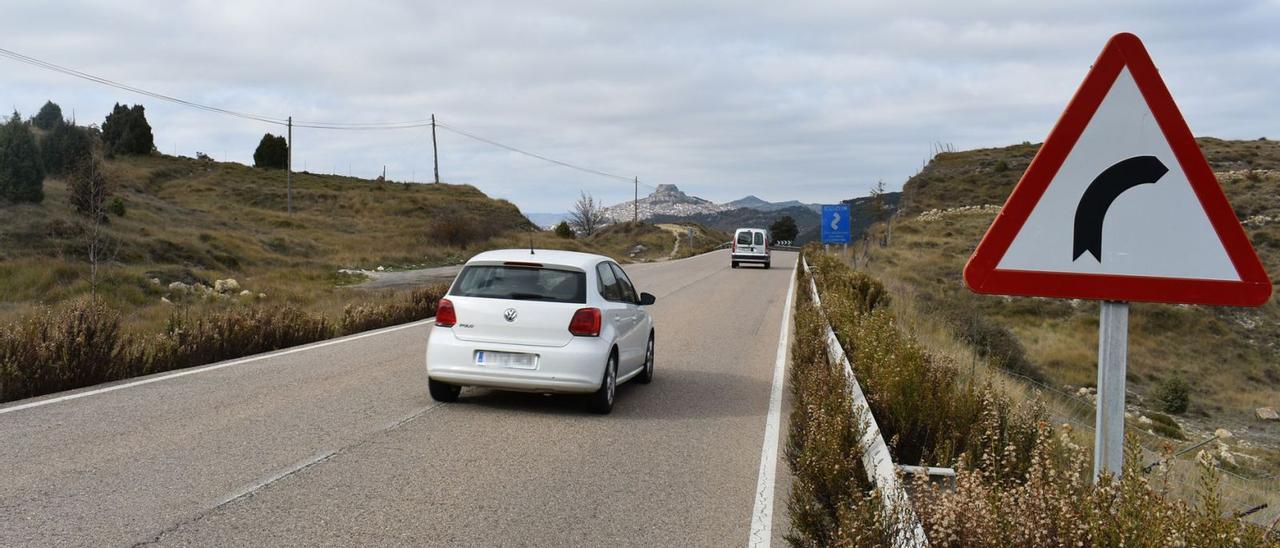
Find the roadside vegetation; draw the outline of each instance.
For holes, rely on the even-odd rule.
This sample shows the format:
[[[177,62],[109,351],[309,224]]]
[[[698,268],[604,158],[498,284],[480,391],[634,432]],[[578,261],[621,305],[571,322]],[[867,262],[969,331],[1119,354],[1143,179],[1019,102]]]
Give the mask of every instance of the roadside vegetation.
[[[1038,397],[1021,397],[1001,379],[966,375],[962,363],[926,347],[896,318],[890,292],[876,279],[811,245],[804,250],[823,301],[823,308],[851,362],[896,463],[954,467],[958,473],[954,486],[913,478],[910,500],[933,546],[1164,546],[1275,545],[1262,529],[1234,519],[1220,497],[1212,455],[1202,455],[1197,496],[1188,502],[1171,496],[1171,470],[1163,465],[1144,475],[1141,449],[1131,441],[1125,474],[1095,486],[1091,482],[1091,455],[1077,430],[1054,423]],[[845,392],[843,374],[829,363],[823,340],[821,320],[807,295],[807,279],[801,273],[791,377],[794,403],[786,456],[795,478],[789,505],[793,546],[864,546],[889,544],[902,526],[901,517],[885,514],[862,469],[857,441],[862,431]]]
[[[967,291],[961,277],[962,267],[1035,152],[1037,145],[1023,144],[1009,147],[940,154],[905,185],[900,214],[893,220],[887,245],[869,245],[855,251],[853,261],[888,283],[890,292],[914,315],[927,316],[974,352],[980,361],[994,361],[1000,369],[1042,387],[1078,399],[1087,409],[1096,380],[1097,304],[1089,301],[979,296]],[[1257,407],[1280,407],[1280,300],[1274,299],[1259,309],[1134,303],[1131,310],[1128,376],[1130,425],[1173,441],[1211,438],[1220,427],[1233,435],[1225,441],[1233,455],[1232,471],[1245,478],[1274,479],[1280,472],[1280,424],[1263,422],[1254,417]],[[1200,144],[1269,274],[1280,275],[1280,143],[1268,140],[1234,141],[1200,138]],[[1155,413],[1171,418],[1163,424]],[[887,225],[875,229],[884,234]]]
[[[431,317],[446,288],[438,285],[397,295],[381,295],[347,307],[337,321],[292,305],[266,305],[238,304],[214,311],[175,310],[160,331],[129,330],[123,313],[100,302],[82,297],[58,307],[42,306],[24,318],[0,328],[0,402],[22,399],[126,378],[216,362]]]
[[[287,144],[279,137],[265,134],[254,152],[258,167],[217,161],[201,152],[194,158],[159,155],[143,105],[116,105],[99,125],[81,126],[62,118],[60,107],[50,101],[29,121],[15,113],[0,125],[0,327],[0,402],[149,373],[200,364],[423,318],[433,313],[439,289],[369,291],[352,287],[367,278],[360,272],[457,265],[481,250],[529,246],[603,253],[625,263],[645,234],[658,234],[662,241],[653,258],[672,252],[672,235],[650,225],[629,229],[597,227],[597,237],[565,237],[535,228],[513,203],[489,197],[471,185],[406,183],[302,172],[292,174],[293,214],[286,212]]]

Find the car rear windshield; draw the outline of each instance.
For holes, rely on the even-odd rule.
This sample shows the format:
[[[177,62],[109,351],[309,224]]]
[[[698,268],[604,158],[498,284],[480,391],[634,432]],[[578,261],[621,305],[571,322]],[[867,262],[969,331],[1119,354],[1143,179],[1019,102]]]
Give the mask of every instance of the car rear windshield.
[[[749,231],[743,231],[738,233],[737,238],[737,243],[740,245],[752,245],[752,233]]]
[[[764,234],[761,232],[755,232],[754,235],[755,245],[764,245]]]
[[[490,265],[475,265],[465,267],[460,273],[449,294],[454,296],[573,303],[586,303],[585,274],[580,272],[537,267]]]

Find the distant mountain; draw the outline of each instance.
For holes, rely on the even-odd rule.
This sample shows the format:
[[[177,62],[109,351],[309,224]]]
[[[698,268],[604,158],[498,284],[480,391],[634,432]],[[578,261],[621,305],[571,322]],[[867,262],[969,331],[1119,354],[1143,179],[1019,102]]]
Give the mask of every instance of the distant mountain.
[[[725,206],[730,209],[743,208],[749,208],[755,210],[768,212],[777,211],[794,207],[806,207],[816,212],[820,211],[820,204],[807,204],[797,200],[793,200],[782,202],[769,202],[753,195],[749,196],[723,204]]]
[[[525,216],[536,225],[540,227],[546,228],[553,227],[569,217],[569,213],[564,213],[526,213]]]
[[[670,222],[693,221],[730,233],[735,229],[745,227],[768,228],[779,219],[789,215],[795,220],[800,233],[797,242],[803,243],[816,238],[816,232],[820,219],[818,214],[805,207],[793,207],[772,211],[765,211],[744,207],[734,209],[688,216],[661,215],[653,217],[652,222]],[[811,235],[806,239],[805,233],[807,229],[815,235]]]
[[[772,205],[771,203],[752,195],[745,196],[747,197],[722,204],[733,209],[742,208],[759,209],[760,207]]]
[[[695,196],[690,196],[679,190],[676,185],[659,184],[653,193],[639,200],[636,205],[629,201],[605,208],[605,215],[615,221],[631,221],[636,214],[637,205],[639,219],[644,220],[660,215],[667,216],[690,216],[724,211],[729,208]]]
[[[781,217],[790,215],[795,221],[800,232],[796,240],[797,245],[820,240],[820,205],[793,201],[770,203],[751,195],[740,200],[723,204],[724,208],[739,203],[764,202],[755,208],[745,206],[732,209],[689,215],[659,215],[652,217],[651,222],[669,222],[694,221],[730,233],[737,228],[744,227],[768,228]],[[841,201],[850,205],[852,220],[853,239],[857,241],[874,221],[872,210],[873,198],[868,196]],[[897,210],[901,197],[901,192],[888,192],[881,195],[886,217],[893,215]]]

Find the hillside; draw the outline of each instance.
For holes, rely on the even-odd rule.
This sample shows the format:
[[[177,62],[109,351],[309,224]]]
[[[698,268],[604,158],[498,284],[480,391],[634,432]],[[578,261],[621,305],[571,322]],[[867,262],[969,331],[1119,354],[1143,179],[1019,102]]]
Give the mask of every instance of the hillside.
[[[184,306],[205,304],[169,288],[171,283],[214,285],[217,279],[235,278],[239,286],[268,302],[284,302],[335,310],[350,299],[334,286],[350,281],[338,269],[450,264],[464,259],[470,248],[492,236],[529,230],[530,225],[512,203],[491,199],[470,185],[383,183],[331,175],[293,174],[293,215],[286,213],[285,173],[232,164],[156,155],[108,160],[104,168],[125,206],[125,216],[108,216],[109,258],[102,266],[99,293],[110,306],[129,311],[137,321],[159,323],[173,310],[162,298]],[[45,181],[46,198],[42,204],[5,205],[0,220],[0,319],[12,319],[35,304],[54,304],[91,291],[85,249],[86,220],[72,213],[64,180],[50,178]]]
[[[687,222],[669,224],[620,222],[608,225],[599,232],[581,241],[588,246],[621,260],[641,262],[681,258],[708,251],[729,240],[728,234],[695,223]],[[689,241],[689,232],[693,233],[693,243]]]
[[[872,247],[868,268],[923,313],[946,322],[956,337],[973,345],[977,351],[1017,372],[1042,380],[1055,390],[1075,393],[1096,383],[1097,304],[1070,300],[977,296],[966,290],[961,277],[963,265],[1037,149],[1033,144],[1006,147],[940,154],[904,186],[901,213],[895,223],[890,247]],[[1240,451],[1234,464],[1244,473],[1271,474],[1280,469],[1280,425],[1254,419],[1254,408],[1280,405],[1280,306],[1275,298],[1259,309],[1134,304],[1130,322],[1129,387],[1136,414],[1161,412],[1160,387],[1179,380],[1190,386],[1190,408],[1174,418],[1187,437],[1199,439],[1223,426],[1237,435],[1231,451]],[[1204,138],[1199,141],[1270,275],[1280,275],[1280,144],[1270,141],[1232,141]]]

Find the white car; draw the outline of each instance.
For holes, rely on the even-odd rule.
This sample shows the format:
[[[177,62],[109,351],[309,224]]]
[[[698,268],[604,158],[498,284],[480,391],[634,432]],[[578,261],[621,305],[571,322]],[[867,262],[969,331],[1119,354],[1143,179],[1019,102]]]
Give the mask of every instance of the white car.
[[[765,229],[753,228],[738,228],[732,241],[731,262],[731,268],[738,268],[740,264],[750,263],[761,264],[767,269],[771,267],[771,252],[769,244],[769,234]]]
[[[633,378],[648,384],[654,376],[654,322],[644,307],[655,303],[655,296],[637,291],[622,268],[608,257],[565,251],[517,249],[481,252],[466,263],[438,307],[436,321],[427,343],[426,366],[430,396],[441,403],[455,401],[464,385],[525,392],[590,394],[590,408],[599,414],[610,413],[614,403],[616,386]]]

